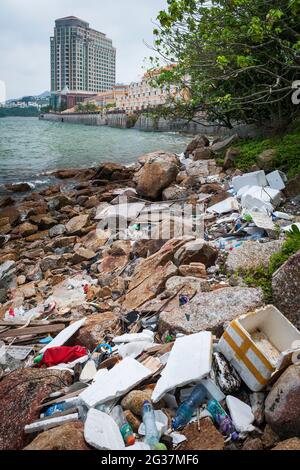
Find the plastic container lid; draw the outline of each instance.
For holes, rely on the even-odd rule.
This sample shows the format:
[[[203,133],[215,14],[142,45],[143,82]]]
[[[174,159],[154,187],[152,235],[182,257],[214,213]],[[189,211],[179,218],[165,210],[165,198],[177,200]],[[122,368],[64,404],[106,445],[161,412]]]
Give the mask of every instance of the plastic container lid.
[[[161,443],[157,443],[155,446],[154,450],[161,451],[167,451],[167,446],[166,448],[165,444]]]
[[[132,436],[128,436],[128,438],[126,440],[127,445],[130,446],[134,445],[135,443],[135,439],[134,435],[130,435]]]

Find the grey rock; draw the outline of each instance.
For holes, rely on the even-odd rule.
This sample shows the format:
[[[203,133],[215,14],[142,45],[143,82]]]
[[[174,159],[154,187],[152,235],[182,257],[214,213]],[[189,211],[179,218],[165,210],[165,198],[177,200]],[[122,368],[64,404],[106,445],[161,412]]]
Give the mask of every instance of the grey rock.
[[[296,364],[291,366],[283,373],[279,379],[273,386],[269,394],[266,399],[265,406],[265,414],[267,423],[271,426],[272,430],[282,438],[288,438],[300,435],[300,364]]]
[[[269,242],[265,243],[261,243],[257,241],[247,241],[241,246],[235,249],[229,253],[225,266],[228,273],[234,273],[240,271],[245,271],[258,268],[263,267],[267,268],[269,264],[271,256],[276,253],[280,251],[283,242],[279,240]]]
[[[262,425],[265,419],[264,412],[265,397],[265,393],[261,392],[255,392],[257,393],[252,393],[250,396],[250,400],[252,411],[255,417],[256,422],[259,426]]]
[[[62,235],[66,232],[66,228],[65,225],[61,224],[60,224],[53,227],[49,230],[49,237],[52,238]]]
[[[300,251],[299,251],[285,263],[274,273],[272,281],[273,299],[276,306],[299,330],[300,328]]]
[[[196,295],[189,304],[181,308],[179,307],[171,312],[162,312],[159,319],[159,328],[162,333],[168,330],[172,332],[178,332],[186,334],[190,334],[208,330],[218,335],[222,335],[224,328],[224,324],[231,321],[240,316],[256,309],[263,305],[263,294],[262,289],[237,287],[230,287],[210,292]]]
[[[15,272],[15,267],[16,265],[14,261],[7,261],[0,265],[0,288],[6,289],[12,280],[13,276]]]
[[[183,264],[187,265],[194,262],[199,263],[203,263],[207,267],[213,266],[217,260],[218,254],[218,250],[211,244],[202,239],[197,239],[187,243],[183,246],[175,253],[174,259],[175,265],[179,266]]]
[[[213,152],[221,152],[229,146],[234,142],[238,140],[238,136],[236,133],[228,138],[222,141],[216,143],[211,147]]]

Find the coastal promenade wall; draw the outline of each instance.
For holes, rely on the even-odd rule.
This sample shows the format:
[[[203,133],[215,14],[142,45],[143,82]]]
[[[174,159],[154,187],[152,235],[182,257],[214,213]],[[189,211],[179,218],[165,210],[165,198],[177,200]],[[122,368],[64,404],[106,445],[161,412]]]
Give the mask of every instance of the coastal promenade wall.
[[[184,132],[190,134],[204,134],[218,136],[222,137],[237,134],[242,138],[254,138],[262,135],[262,129],[258,129],[252,125],[237,125],[231,130],[215,125],[209,124],[205,125],[192,122],[188,122],[185,120],[169,120],[162,118],[155,118],[145,115],[140,115],[134,125],[135,129],[148,132]],[[132,116],[128,116],[124,113],[116,113],[108,114],[104,116],[97,113],[81,114],[83,113],[62,114],[48,113],[40,116],[41,120],[74,124],[81,124],[93,126],[108,126],[114,128],[119,128],[124,129],[132,127]]]

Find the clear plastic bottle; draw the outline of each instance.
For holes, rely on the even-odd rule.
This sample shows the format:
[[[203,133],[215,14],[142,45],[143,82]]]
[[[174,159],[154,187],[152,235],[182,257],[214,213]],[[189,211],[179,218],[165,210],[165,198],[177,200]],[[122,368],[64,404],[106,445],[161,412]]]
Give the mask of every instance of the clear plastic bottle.
[[[142,414],[143,418],[143,422],[145,426],[145,432],[146,436],[145,441],[150,447],[153,450],[167,450],[166,446],[165,446],[159,442],[160,438],[160,434],[157,428],[155,420],[155,416],[154,411],[152,405],[149,401],[145,401],[143,407]]]
[[[121,406],[116,406],[112,411],[111,415],[119,427],[121,433],[123,438],[126,445],[131,446],[135,444],[135,437],[133,431],[131,427],[127,421],[124,415],[123,410]]]
[[[191,394],[189,398],[180,405],[177,411],[175,419],[173,420],[172,427],[175,431],[189,423],[195,411],[204,401],[207,394],[207,391],[203,385],[199,383],[199,385],[195,387]]]
[[[74,408],[78,408],[80,401],[78,397],[75,397],[60,403],[50,406],[42,415],[41,413],[41,418],[43,418],[50,417],[56,413],[61,413],[70,409]]]
[[[221,433],[226,436],[230,436],[234,440],[238,439],[238,434],[235,429],[231,419],[224,409],[222,407],[218,401],[214,400],[210,400],[207,406],[207,409],[212,416]]]

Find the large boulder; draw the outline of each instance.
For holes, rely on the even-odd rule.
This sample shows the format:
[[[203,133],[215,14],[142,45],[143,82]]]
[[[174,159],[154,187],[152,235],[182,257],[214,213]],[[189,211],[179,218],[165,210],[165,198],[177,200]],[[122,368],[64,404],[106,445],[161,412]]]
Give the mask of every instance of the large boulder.
[[[36,437],[32,443],[25,447],[24,451],[85,451],[90,450],[85,441],[84,436],[84,425],[80,422],[75,422],[66,424],[42,433]]]
[[[29,369],[21,369],[12,373],[3,379],[0,383],[0,450],[22,450],[30,441],[30,437],[24,433],[24,427],[39,419],[40,413],[40,406],[44,399],[50,394],[72,384],[72,376],[70,372],[66,371]]]
[[[228,257],[226,261],[226,269],[229,273],[233,273],[243,271],[243,272],[261,267],[267,268],[269,264],[271,256],[276,253],[280,251],[282,244],[282,240],[276,240],[270,242],[264,243],[260,243],[256,241],[247,241],[229,253]]]
[[[214,265],[217,259],[218,255],[218,251],[216,247],[202,239],[197,239],[192,241],[188,242],[183,246],[176,252],[174,257],[174,261],[177,266],[183,265],[188,265],[191,263],[203,263],[206,267],[210,267]]]
[[[140,196],[152,199],[160,198],[163,190],[171,185],[176,179],[177,175],[179,172],[179,161],[175,154],[170,154],[162,152],[157,152],[152,154],[143,156],[145,162],[140,170],[135,174],[134,179],[137,186],[137,191]],[[140,161],[142,163],[141,158]]]
[[[198,135],[189,143],[185,151],[185,156],[188,157],[197,149],[206,148],[204,147],[209,147],[210,143],[208,138],[204,135]]]
[[[87,226],[89,219],[89,215],[81,215],[71,219],[67,224],[66,226],[66,230],[69,235],[73,235],[80,234],[82,230],[83,229]]]
[[[300,364],[290,366],[274,385],[265,402],[265,412],[266,420],[273,430],[276,433],[282,438],[289,438],[297,436],[300,436]]]
[[[159,329],[161,333],[168,331],[175,333],[191,334],[206,330],[211,331],[218,336],[222,334],[224,329],[224,324],[229,322],[242,315],[255,310],[263,305],[263,294],[261,289],[236,287],[223,288],[218,290],[197,295],[184,307],[178,307],[172,311],[168,312],[165,311],[160,314],[159,323]]]
[[[300,251],[299,251],[285,263],[274,273],[272,281],[273,297],[274,303],[297,328],[300,329]]]
[[[33,189],[34,185],[25,182],[23,183],[18,183],[6,184],[5,187],[8,191],[17,192],[25,192],[29,191]]]
[[[93,351],[97,346],[103,342],[107,334],[110,333],[111,334],[118,325],[118,317],[114,313],[110,312],[106,312],[104,313],[96,314],[88,317],[85,324],[75,335],[70,342],[75,345],[80,345],[87,348],[88,350]]]

